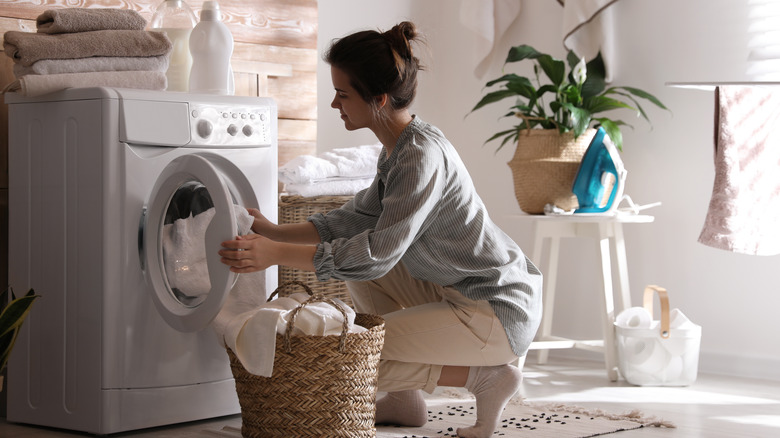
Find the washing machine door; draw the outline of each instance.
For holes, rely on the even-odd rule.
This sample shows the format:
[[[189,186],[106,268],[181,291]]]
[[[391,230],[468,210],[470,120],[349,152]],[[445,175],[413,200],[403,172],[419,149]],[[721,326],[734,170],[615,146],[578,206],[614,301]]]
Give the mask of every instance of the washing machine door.
[[[153,290],[152,297],[160,313],[166,322],[175,329],[186,332],[196,331],[207,327],[220,311],[238,275],[230,271],[229,267],[220,262],[219,250],[222,242],[233,239],[237,234],[237,225],[233,201],[229,188],[219,171],[206,157],[195,154],[179,156],[166,166],[153,188],[146,212],[143,243],[147,279]]]

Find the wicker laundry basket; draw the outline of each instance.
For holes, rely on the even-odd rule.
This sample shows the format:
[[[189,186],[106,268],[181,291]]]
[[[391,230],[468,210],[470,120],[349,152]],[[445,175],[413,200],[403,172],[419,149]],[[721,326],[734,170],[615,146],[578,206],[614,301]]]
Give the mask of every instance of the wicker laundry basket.
[[[353,198],[353,196],[321,196],[313,197],[291,196],[281,196],[279,204],[279,224],[285,224],[305,222],[308,217],[317,213],[325,213],[340,207]],[[326,296],[338,298],[348,305],[353,306],[346,284],[342,280],[332,279],[321,281],[317,280],[315,273],[300,270],[295,268],[280,266],[278,270],[279,284],[295,280],[301,281],[309,285],[315,294],[322,294]]]
[[[384,339],[384,321],[380,316],[357,313],[355,323],[368,329],[360,333],[348,333],[346,321],[341,335],[318,336],[308,335],[291,335],[297,311],[310,302],[325,301],[344,311],[335,301],[322,295],[314,295],[306,302],[292,312],[286,334],[277,336],[272,377],[257,376],[248,372],[229,348],[227,350],[241,408],[242,420],[242,434],[243,438],[290,437],[343,437],[356,438],[376,436],[375,411],[379,358]],[[281,289],[293,284],[301,285],[312,295],[311,289],[301,282],[295,281],[281,285],[269,300]]]

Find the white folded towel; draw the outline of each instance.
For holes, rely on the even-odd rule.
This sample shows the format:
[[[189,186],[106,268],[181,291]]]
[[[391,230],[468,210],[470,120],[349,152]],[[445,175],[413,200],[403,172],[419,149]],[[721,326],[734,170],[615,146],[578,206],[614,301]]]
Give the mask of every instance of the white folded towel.
[[[23,96],[34,97],[69,88],[98,87],[111,87],[156,90],[165,90],[167,86],[167,79],[164,72],[158,71],[112,71],[110,72],[91,72],[36,75],[26,75],[10,83],[3,91],[8,92],[17,92]]]
[[[307,184],[320,182],[334,177],[351,178],[366,178],[373,177],[377,171],[376,167],[379,155],[382,149],[382,144],[376,144],[347,148],[338,148],[315,157],[311,155],[305,155],[294,158],[279,168],[279,180],[286,184]]]
[[[379,143],[371,145],[366,145],[349,148],[340,148],[325,152],[320,157],[335,164],[338,170],[338,177],[362,177],[375,175],[377,171],[377,167],[378,157],[382,149],[382,145]]]
[[[114,71],[166,71],[169,64],[169,57],[165,55],[145,57],[98,57],[71,59],[46,59],[38,61],[29,66],[14,64],[13,71],[16,78],[31,74],[45,75],[52,74],[93,72]]]
[[[285,184],[285,191],[291,195],[298,195],[306,197],[325,196],[353,196],[370,185],[373,181],[374,177],[369,178],[348,179],[340,178],[333,178],[326,180],[313,183],[299,184]]]
[[[315,180],[319,180],[330,177],[338,176],[338,167],[333,163],[324,159],[310,155],[303,155],[294,158],[284,165],[279,168],[278,173],[280,181],[286,184],[308,184]]]

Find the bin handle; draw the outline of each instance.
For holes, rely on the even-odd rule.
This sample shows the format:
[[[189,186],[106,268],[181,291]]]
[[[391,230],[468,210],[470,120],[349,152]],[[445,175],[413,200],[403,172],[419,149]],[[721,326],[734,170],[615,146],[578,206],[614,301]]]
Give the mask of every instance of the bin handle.
[[[652,320],[653,312],[653,296],[654,292],[658,294],[661,308],[661,315],[660,334],[663,339],[668,339],[670,336],[670,315],[668,294],[665,288],[655,285],[647,285],[644,291],[643,307],[650,313]]]

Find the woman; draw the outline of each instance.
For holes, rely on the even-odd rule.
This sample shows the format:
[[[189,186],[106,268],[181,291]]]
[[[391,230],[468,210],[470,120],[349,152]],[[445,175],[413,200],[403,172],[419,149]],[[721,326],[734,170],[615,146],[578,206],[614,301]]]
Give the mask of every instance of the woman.
[[[402,22],[386,32],[362,31],[335,41],[326,54],[336,94],[330,106],[338,110],[347,130],[371,129],[383,145],[374,182],[340,209],[310,217],[306,223],[275,225],[253,209],[255,234],[222,243],[221,260],[237,273],[256,271],[274,265],[285,265],[315,272],[321,281],[332,277],[345,280],[357,312],[382,314],[387,325],[379,372],[379,390],[389,393],[377,402],[376,423],[420,426],[427,422],[427,412],[421,389],[430,393],[438,386],[464,387],[476,396],[477,420],[474,426],[457,430],[460,437],[488,437],[494,432],[506,403],[520,387],[521,371],[510,364],[525,354],[539,324],[542,275],[517,246],[490,219],[456,150],[438,129],[411,115],[408,109],[416,93],[419,60],[412,53],[411,42],[419,38],[412,22]]]

